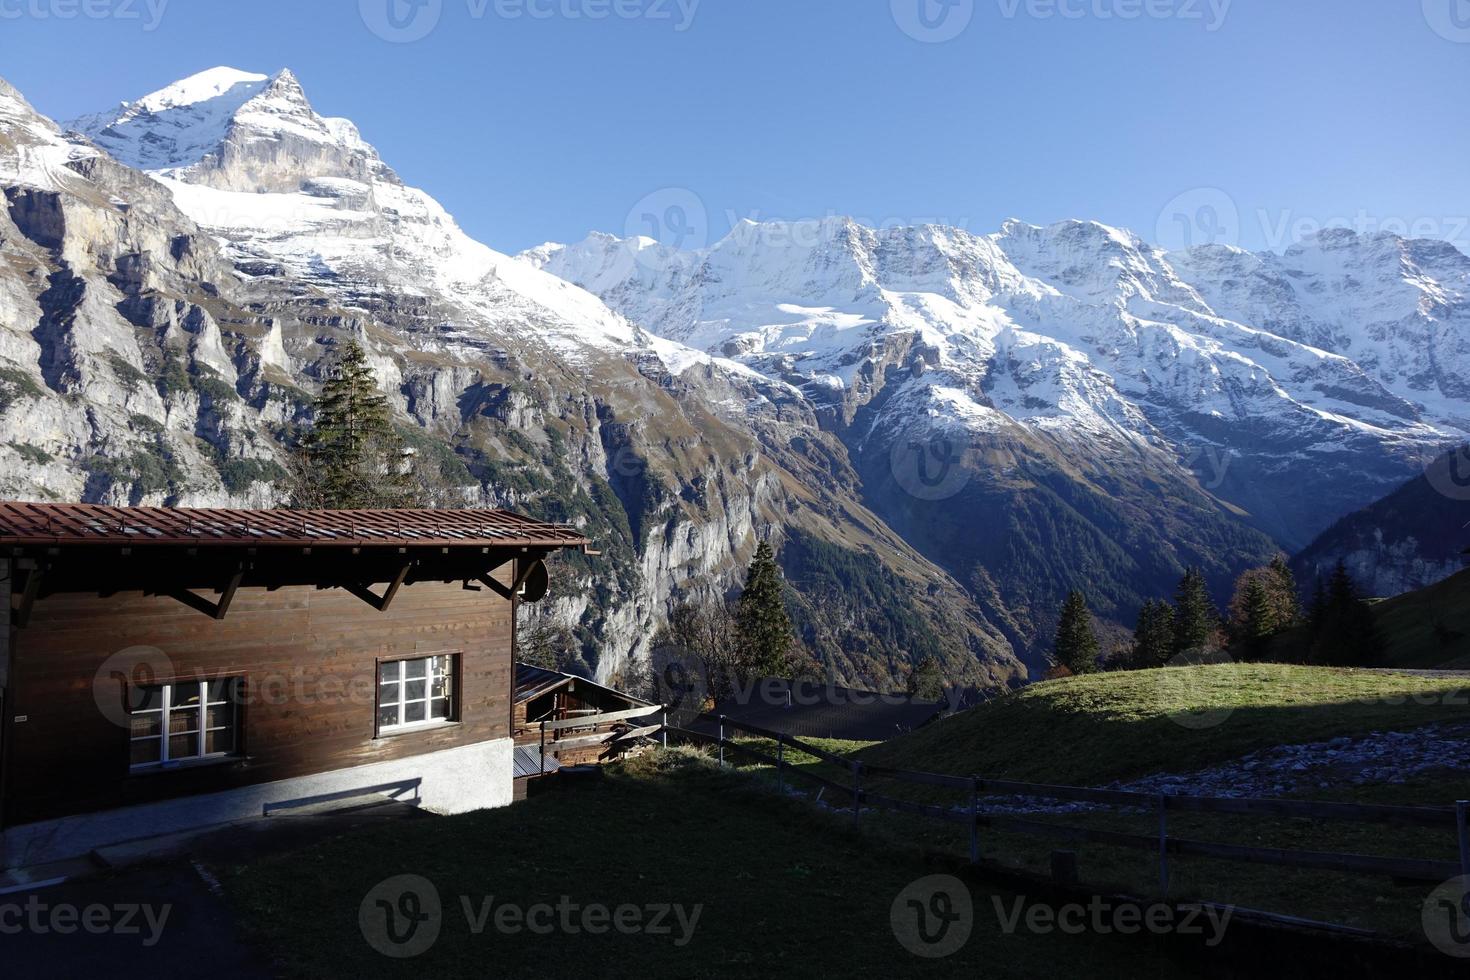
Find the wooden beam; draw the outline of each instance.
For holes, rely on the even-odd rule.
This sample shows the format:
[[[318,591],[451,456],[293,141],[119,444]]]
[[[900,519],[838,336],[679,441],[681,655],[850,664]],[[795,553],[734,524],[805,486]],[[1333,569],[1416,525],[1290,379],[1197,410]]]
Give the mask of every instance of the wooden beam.
[[[358,585],[347,585],[343,587],[350,593],[381,612],[387,612],[404,582],[408,573],[411,569],[411,565],[406,563],[400,567],[395,578],[389,585],[383,596],[379,597],[364,586]]]
[[[225,619],[244,575],[243,568],[236,571],[222,590],[220,600],[213,602],[205,599],[186,589],[174,589],[165,593],[170,597],[218,621]]]
[[[488,575],[479,575],[476,580],[489,588],[506,600],[513,600],[515,592]]]
[[[40,590],[43,574],[39,567],[33,567],[28,571],[25,587],[19,595],[12,596],[13,622],[19,629],[27,626]]]
[[[545,721],[538,723],[548,731],[580,727],[592,727],[649,715],[663,710],[659,705],[649,705],[613,712],[588,714],[580,717],[551,721]]]

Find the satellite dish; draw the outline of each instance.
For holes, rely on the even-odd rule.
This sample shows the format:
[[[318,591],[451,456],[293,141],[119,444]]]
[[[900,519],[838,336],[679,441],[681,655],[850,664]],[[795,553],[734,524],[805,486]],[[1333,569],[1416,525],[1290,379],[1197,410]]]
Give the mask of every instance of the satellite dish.
[[[527,575],[519,593],[520,598],[525,602],[536,603],[544,599],[549,593],[549,573],[544,561],[538,560],[534,564]]]

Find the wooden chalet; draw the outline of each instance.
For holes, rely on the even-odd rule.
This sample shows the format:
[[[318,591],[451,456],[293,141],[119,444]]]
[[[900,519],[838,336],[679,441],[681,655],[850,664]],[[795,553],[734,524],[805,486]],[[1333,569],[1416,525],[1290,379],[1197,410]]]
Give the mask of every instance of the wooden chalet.
[[[8,620],[0,653],[0,830],[5,868],[85,854],[98,846],[327,804],[391,796],[441,813],[509,804],[514,783],[515,606],[548,594],[547,559],[556,551],[590,544],[578,531],[497,511],[237,511],[0,503],[0,606]]]
[[[523,797],[529,780],[557,772],[564,766],[600,764],[620,757],[657,723],[658,705],[584,678],[517,662],[513,715],[513,736],[516,744],[517,798]]]

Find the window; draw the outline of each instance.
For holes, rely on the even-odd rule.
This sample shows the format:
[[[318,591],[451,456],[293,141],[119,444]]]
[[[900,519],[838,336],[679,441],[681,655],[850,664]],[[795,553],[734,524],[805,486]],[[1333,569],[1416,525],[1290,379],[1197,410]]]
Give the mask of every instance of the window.
[[[454,676],[455,656],[444,655],[429,658],[381,663],[378,694],[378,729],[380,733],[432,724],[450,722],[454,716]]]
[[[190,761],[228,757],[236,754],[239,746],[239,726],[242,678],[231,678],[207,681],[186,681],[160,685],[130,687],[129,694],[131,737],[130,765],[133,771],[162,768]]]

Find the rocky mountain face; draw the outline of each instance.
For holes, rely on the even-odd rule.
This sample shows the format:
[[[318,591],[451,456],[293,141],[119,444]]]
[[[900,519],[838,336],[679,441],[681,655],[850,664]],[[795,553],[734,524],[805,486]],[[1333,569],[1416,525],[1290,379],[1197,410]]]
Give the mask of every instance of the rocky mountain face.
[[[1470,450],[1463,447],[1432,459],[1424,473],[1375,503],[1338,521],[1292,560],[1298,579],[1307,584],[1330,577],[1339,561],[1344,563],[1366,595],[1388,598],[1432,586],[1466,569],[1470,544]]]
[[[350,337],[364,345],[412,447],[439,466],[439,503],[505,506],[583,527],[604,551],[601,557],[559,559],[554,596],[534,614],[574,630],[580,667],[606,680],[632,673],[672,601],[733,588],[760,538],[794,543],[811,571],[795,596],[808,646],[839,680],[889,687],[901,682],[914,658],[933,653],[954,680],[998,687],[1026,676],[1013,647],[956,580],[922,556],[861,502],[859,473],[799,391],[744,365],[647,333],[583,289],[469,239],[430,195],[405,185],[347,121],[319,116],[290,72],[266,76],[219,68],[60,129],[0,82],[0,312],[0,492],[9,497],[144,504],[268,506],[279,502],[286,448],[310,415],[310,394],[335,345]],[[833,568],[855,569],[884,601],[874,609],[832,587]]]
[[[589,289],[649,332],[738,362],[798,389],[825,431],[839,438],[863,479],[863,500],[909,541],[964,582],[1017,646],[1035,651],[1054,623],[1057,599],[1070,587],[1086,588],[1103,615],[1127,622],[1144,597],[1167,594],[1182,565],[1203,565],[1221,598],[1232,574],[1280,549],[1291,551],[1409,477],[1425,451],[1469,432],[1470,259],[1446,244],[1330,231],[1276,256],[1215,246],[1168,254],[1123,231],[1080,220],[1043,228],[1012,222],[984,237],[941,226],[872,229],[838,218],[806,223],[743,223],[708,250],[676,251],[651,240],[596,235],[576,245],[545,245],[522,259]]]

